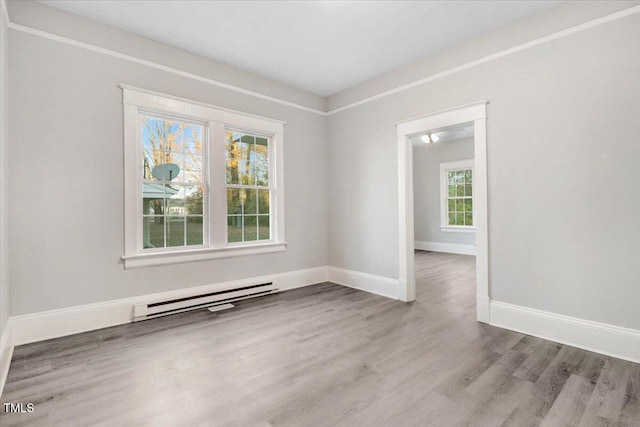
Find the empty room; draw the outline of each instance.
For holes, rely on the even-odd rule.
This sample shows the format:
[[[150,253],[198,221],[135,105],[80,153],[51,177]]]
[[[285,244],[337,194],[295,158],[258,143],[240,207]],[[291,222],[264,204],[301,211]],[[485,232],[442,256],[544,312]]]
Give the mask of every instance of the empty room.
[[[0,426],[640,426],[640,1],[380,1],[0,0]]]

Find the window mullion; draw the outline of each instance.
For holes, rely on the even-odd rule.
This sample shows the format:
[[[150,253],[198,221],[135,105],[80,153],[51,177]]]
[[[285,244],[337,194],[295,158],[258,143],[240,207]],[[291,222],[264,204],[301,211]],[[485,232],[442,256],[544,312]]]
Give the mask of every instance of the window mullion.
[[[268,149],[269,157],[269,178],[271,219],[272,223],[271,228],[271,238],[277,241],[285,241],[284,224],[284,169],[281,163],[284,157],[283,150],[283,133],[276,133],[273,137]]]
[[[226,151],[225,138],[225,128],[223,123],[211,121],[209,124],[209,149],[208,153],[209,193],[209,245],[213,248],[222,248],[226,246],[227,242],[227,233],[226,229],[227,219],[226,168],[225,155]]]

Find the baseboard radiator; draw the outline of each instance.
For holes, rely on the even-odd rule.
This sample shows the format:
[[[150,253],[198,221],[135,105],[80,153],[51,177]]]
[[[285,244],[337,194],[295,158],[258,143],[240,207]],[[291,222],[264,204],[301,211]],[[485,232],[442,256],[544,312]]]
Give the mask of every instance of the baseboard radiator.
[[[202,294],[178,298],[139,304],[134,305],[133,321],[139,321],[164,316],[197,309],[206,308],[217,305],[224,304],[245,299],[258,297],[275,293],[279,291],[277,286],[274,283],[270,282],[261,284],[249,285],[243,287],[224,290]]]

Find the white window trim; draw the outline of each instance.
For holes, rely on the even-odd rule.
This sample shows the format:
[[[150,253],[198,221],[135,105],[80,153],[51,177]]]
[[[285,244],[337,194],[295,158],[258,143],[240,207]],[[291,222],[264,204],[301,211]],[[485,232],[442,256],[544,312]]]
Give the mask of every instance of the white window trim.
[[[472,189],[474,186],[475,180],[474,159],[458,161],[440,163],[440,190],[441,224],[440,229],[444,232],[467,233],[475,233],[476,229],[475,226],[454,226],[448,224],[448,171],[463,169],[468,170],[472,170]],[[475,187],[474,189],[472,198],[473,202],[473,223],[476,224],[475,193]]]
[[[119,85],[123,92],[124,118],[124,253],[122,257],[125,268],[130,268],[178,263],[284,251],[286,247],[284,224],[284,201],[283,134],[285,122],[249,114],[125,85]],[[208,235],[208,247],[192,249],[184,248],[168,251],[142,252],[142,206],[140,200],[141,151],[139,145],[139,116],[141,112],[174,115],[181,118],[207,123],[209,147],[207,172],[209,225],[204,228]],[[272,228],[271,240],[240,244],[227,242],[227,228],[226,203],[218,203],[226,198],[226,169],[224,151],[225,132],[226,128],[265,135],[270,138],[269,150],[271,198]]]

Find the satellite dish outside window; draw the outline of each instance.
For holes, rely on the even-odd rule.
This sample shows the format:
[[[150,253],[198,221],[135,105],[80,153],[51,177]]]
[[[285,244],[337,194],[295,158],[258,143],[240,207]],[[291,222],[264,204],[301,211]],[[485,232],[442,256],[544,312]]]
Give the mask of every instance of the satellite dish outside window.
[[[179,175],[180,169],[178,165],[171,163],[164,164],[158,165],[153,168],[151,172],[152,176],[158,180],[167,181],[171,181]]]

